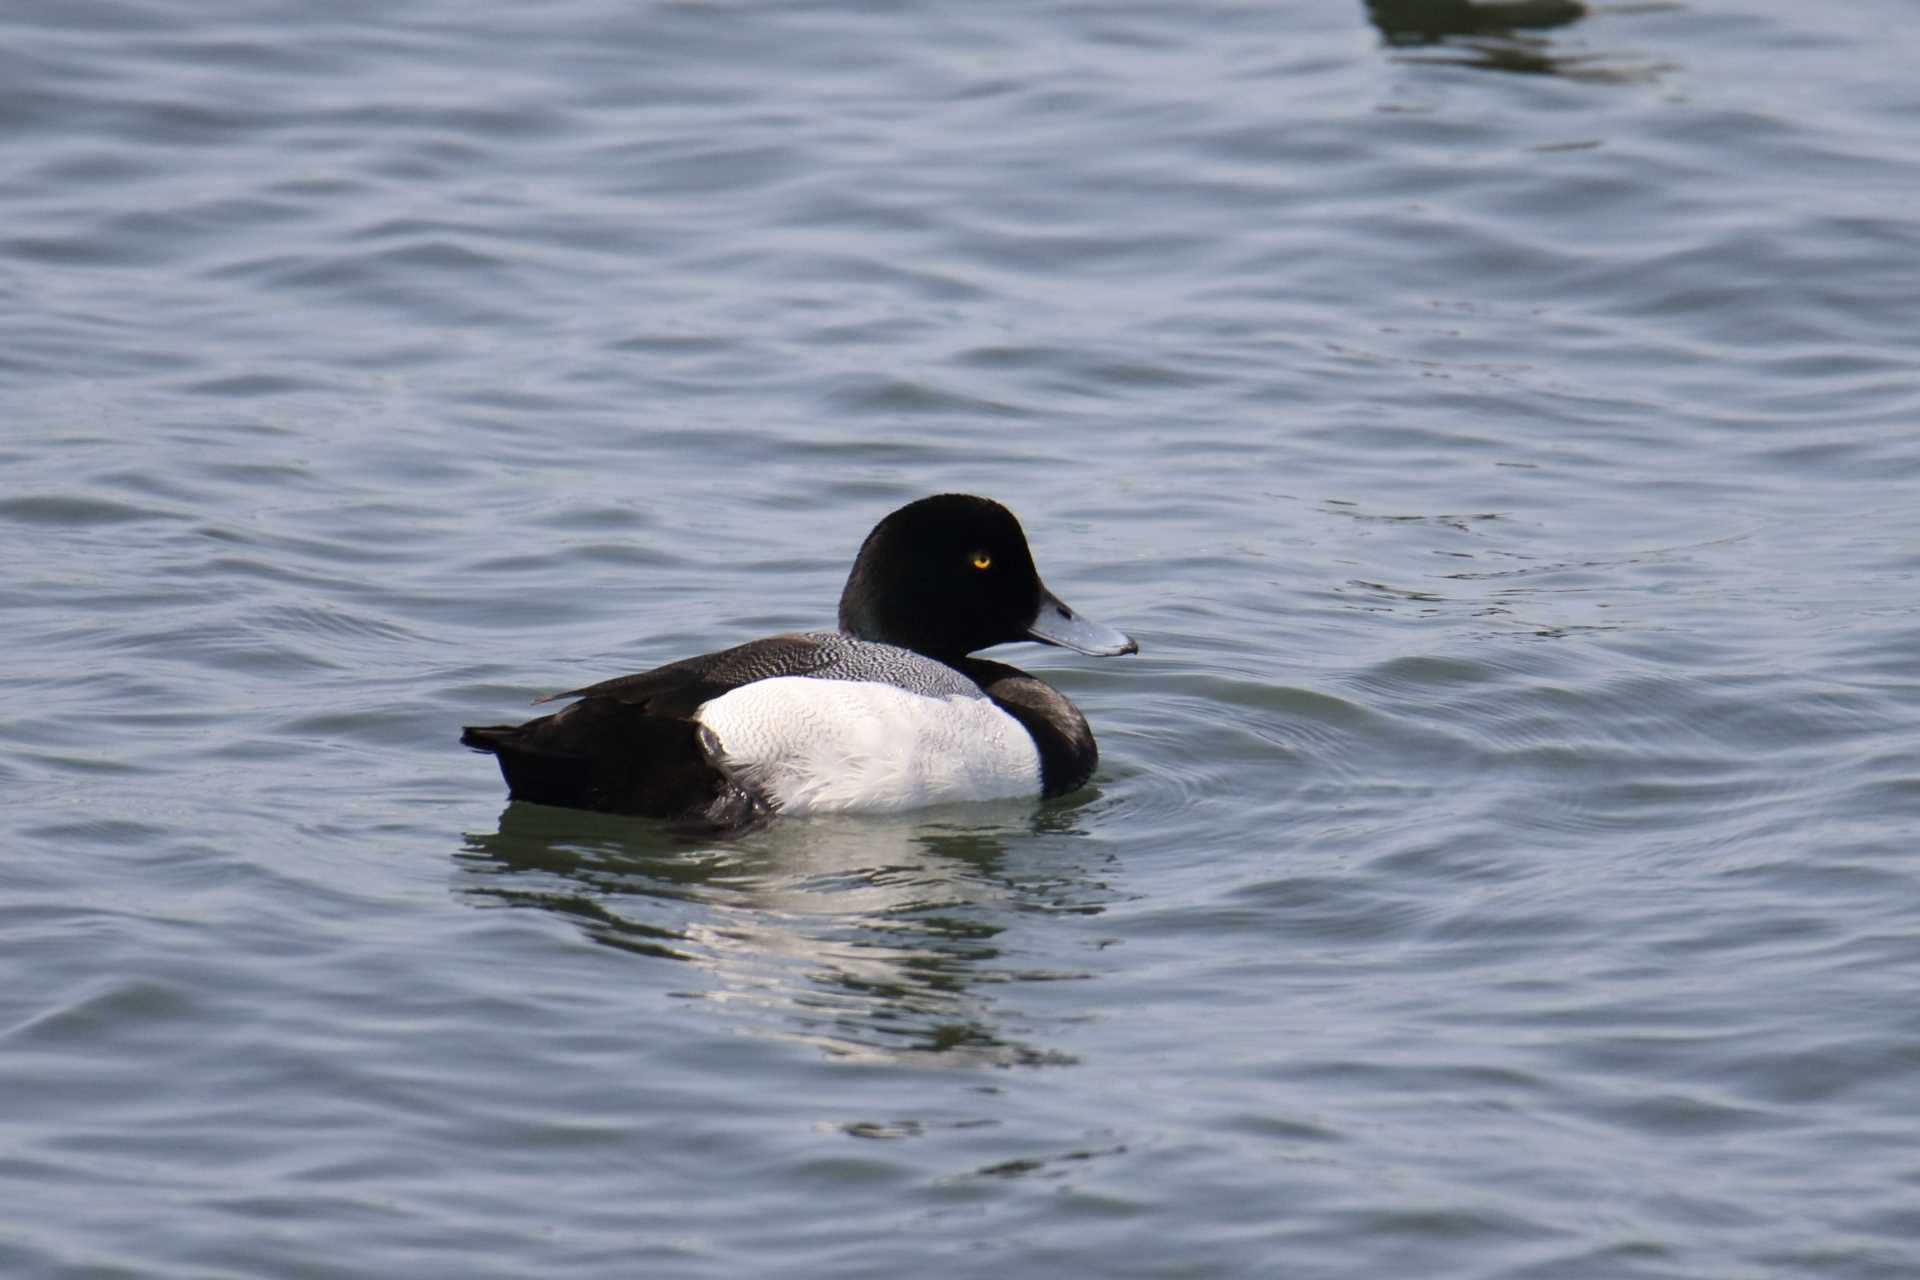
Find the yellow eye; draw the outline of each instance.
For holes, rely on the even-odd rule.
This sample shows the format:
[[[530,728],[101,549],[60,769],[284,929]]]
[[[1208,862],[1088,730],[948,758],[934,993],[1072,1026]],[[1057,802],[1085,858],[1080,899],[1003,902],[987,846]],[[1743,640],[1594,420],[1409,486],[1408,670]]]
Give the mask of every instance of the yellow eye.
[[[978,550],[973,553],[971,560],[972,566],[979,570],[986,570],[992,566],[992,556],[986,550]]]

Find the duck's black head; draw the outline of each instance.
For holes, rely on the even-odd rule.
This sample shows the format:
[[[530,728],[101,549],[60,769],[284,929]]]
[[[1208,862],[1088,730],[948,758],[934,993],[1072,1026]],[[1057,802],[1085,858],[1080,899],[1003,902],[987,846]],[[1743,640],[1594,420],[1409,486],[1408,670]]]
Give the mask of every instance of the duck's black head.
[[[918,500],[886,516],[865,539],[840,600],[840,629],[860,638],[897,645],[949,663],[990,645],[1031,639],[1101,655],[1138,652],[1138,645],[1123,633],[1080,617],[1044,587],[1036,570],[1023,532],[1013,513],[989,499],[951,493]]]

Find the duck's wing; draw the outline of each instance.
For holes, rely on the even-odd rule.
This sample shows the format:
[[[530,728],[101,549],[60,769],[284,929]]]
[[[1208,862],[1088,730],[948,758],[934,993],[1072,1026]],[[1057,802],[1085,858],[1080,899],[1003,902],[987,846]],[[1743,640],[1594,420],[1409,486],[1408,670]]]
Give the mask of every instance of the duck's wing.
[[[969,676],[943,663],[910,650],[830,632],[806,632],[771,636],[718,652],[675,662],[644,673],[621,677],[536,700],[541,703],[559,700],[604,698],[643,709],[653,716],[689,717],[704,703],[732,690],[765,679],[790,676],[882,683],[928,697],[983,696],[982,691]]]
[[[535,704],[571,699],[603,698],[640,709],[650,715],[677,718],[690,717],[702,703],[743,685],[778,676],[814,676],[831,668],[839,658],[831,636],[811,633],[796,633],[763,638],[735,647],[670,663],[646,672],[614,678],[581,688],[535,698]]]

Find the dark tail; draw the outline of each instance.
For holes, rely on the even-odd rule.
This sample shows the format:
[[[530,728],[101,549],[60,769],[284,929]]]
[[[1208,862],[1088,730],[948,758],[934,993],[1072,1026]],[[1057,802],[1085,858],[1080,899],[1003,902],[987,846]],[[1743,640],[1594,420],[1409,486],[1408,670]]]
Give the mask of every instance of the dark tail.
[[[569,751],[557,750],[541,731],[553,717],[543,717],[523,725],[465,726],[460,739],[462,745],[495,756],[512,798],[565,807],[592,809],[611,809],[602,770],[591,759]]]
[[[461,743],[477,751],[498,755],[502,746],[511,741],[511,736],[519,732],[518,726],[465,726],[460,739]]]
[[[588,698],[556,713],[518,725],[468,726],[459,740],[472,749],[494,755],[514,799],[565,807],[660,817],[702,816],[735,806],[736,793],[743,796],[708,756],[693,721],[647,715],[642,709],[607,698]]]

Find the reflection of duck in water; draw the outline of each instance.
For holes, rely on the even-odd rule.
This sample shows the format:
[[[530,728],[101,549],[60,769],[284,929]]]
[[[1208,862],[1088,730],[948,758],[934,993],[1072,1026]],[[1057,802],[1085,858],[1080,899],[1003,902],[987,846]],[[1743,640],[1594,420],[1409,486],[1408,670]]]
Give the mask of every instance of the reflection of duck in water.
[[[1401,55],[1404,61],[1463,66],[1520,74],[1554,75],[1584,81],[1618,83],[1652,80],[1667,66],[1618,58],[1611,54],[1557,52],[1550,38],[1532,33],[1565,26],[1586,17],[1591,10],[1578,0],[1366,0],[1368,14],[1388,44],[1403,48],[1441,45],[1446,51],[1439,54],[1420,52]],[[1665,7],[1661,0],[1630,7],[1650,10]],[[1616,6],[1615,12],[1627,12],[1630,6]]]
[[[1545,29],[1571,24],[1587,14],[1587,7],[1578,0],[1366,0],[1369,16],[1390,42],[1398,44],[1430,43],[1451,36],[1498,36],[1518,30]]]
[[[1072,834],[1083,813],[1079,800],[1041,808],[1013,801],[896,815],[827,815],[805,822],[775,823],[719,841],[692,842],[662,827],[518,802],[505,808],[497,833],[471,835],[457,860],[465,872],[459,891],[482,903],[546,910],[578,927],[588,939],[631,956],[679,961],[706,976],[670,979],[675,996],[697,1000],[758,1034],[808,1043],[838,1057],[983,1066],[1046,1065],[1072,1060],[1053,1044],[1052,1025],[1013,996],[1014,985],[1090,976],[1080,968],[1061,970],[1049,929],[1027,930],[1052,912],[1098,915],[1112,896],[1097,870],[1111,856],[1077,842],[1052,843],[1044,855],[1009,859],[1008,848]]]
[[[895,811],[951,801],[1065,794],[1084,785],[1098,760],[1092,732],[1077,707],[1044,682],[1013,667],[967,656],[990,645],[1030,638],[1104,656],[1138,651],[1130,637],[1077,615],[1042,585],[1018,521],[1000,504],[961,494],[920,499],[884,518],[864,540],[841,598],[838,631],[778,635],[556,696],[581,699],[562,711],[515,726],[468,727],[461,741],[497,757],[513,798],[569,807],[737,824],[764,812]]]

